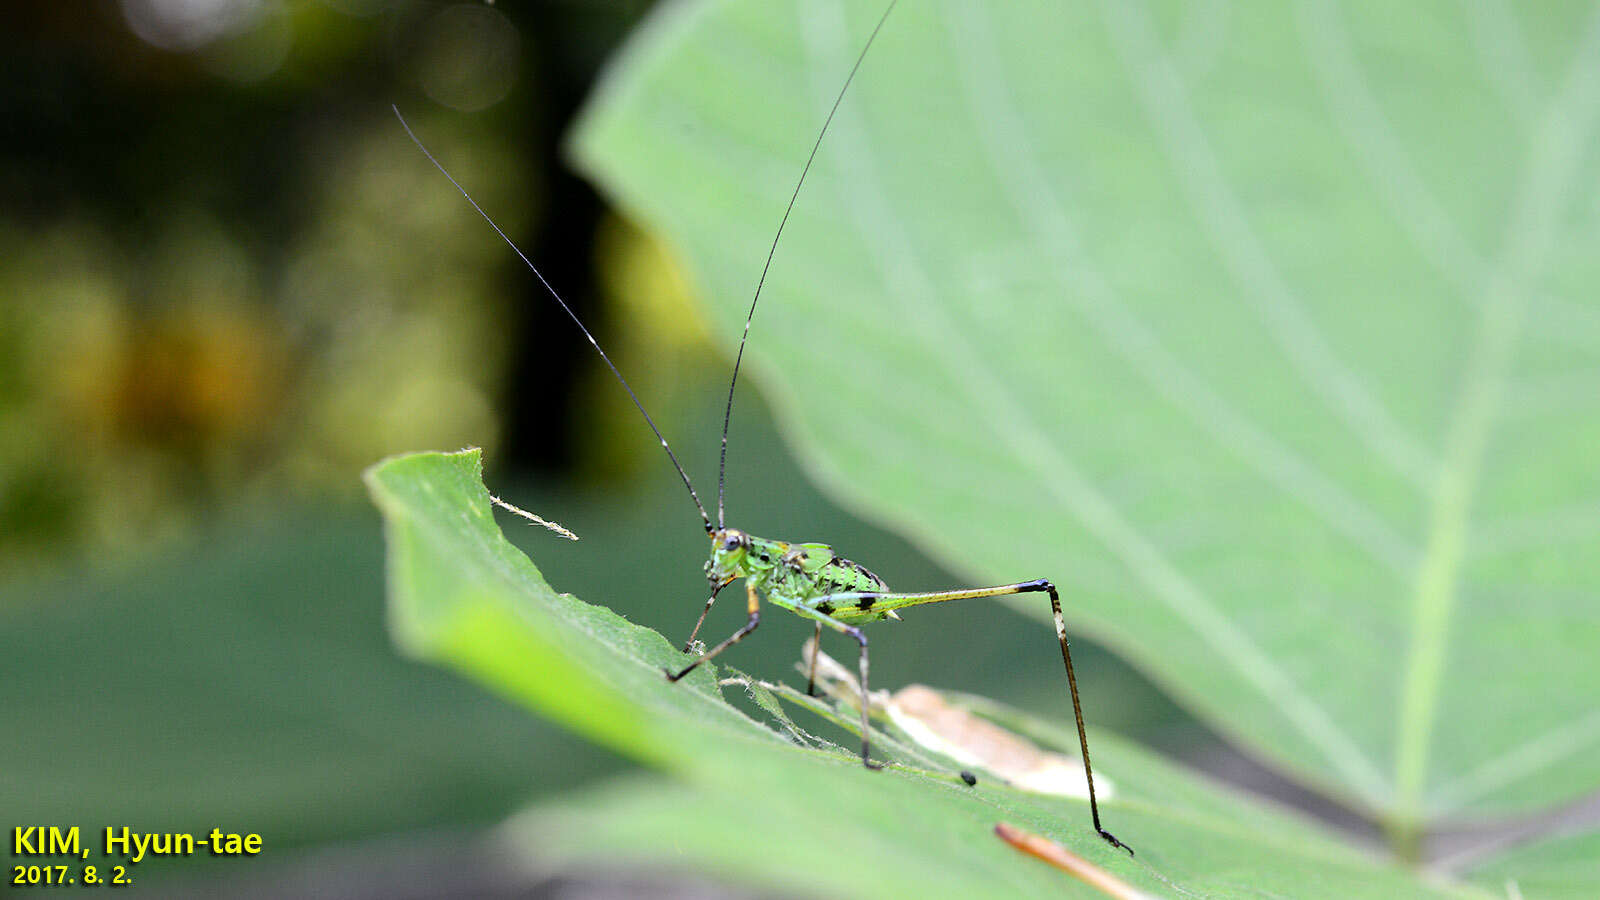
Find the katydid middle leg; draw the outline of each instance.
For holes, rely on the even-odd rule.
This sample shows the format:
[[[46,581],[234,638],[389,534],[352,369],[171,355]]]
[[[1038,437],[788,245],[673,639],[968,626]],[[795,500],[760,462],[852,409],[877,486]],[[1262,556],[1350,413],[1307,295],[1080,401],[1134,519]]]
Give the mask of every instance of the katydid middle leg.
[[[855,639],[859,646],[859,670],[860,692],[861,736],[862,741],[860,754],[863,765],[874,770],[883,768],[883,764],[873,762],[869,755],[869,663],[867,638],[860,628],[842,622],[820,611],[816,607],[829,608],[830,601],[841,595],[825,595],[807,606],[797,607],[796,611],[807,617],[812,618],[818,623],[817,637],[820,638],[820,626],[825,625]],[[820,641],[813,643],[812,664],[813,679],[816,654],[820,651]]]
[[[820,639],[822,627],[822,622],[818,621],[815,627],[808,664],[808,675],[806,692],[808,696],[815,696],[815,678],[817,659],[820,649]]]

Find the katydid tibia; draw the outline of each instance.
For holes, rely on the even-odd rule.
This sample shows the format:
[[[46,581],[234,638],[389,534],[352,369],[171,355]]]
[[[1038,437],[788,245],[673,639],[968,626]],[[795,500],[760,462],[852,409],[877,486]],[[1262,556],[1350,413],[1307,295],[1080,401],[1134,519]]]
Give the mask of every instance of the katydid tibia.
[[[742,578],[747,599],[747,622],[737,631],[677,671],[665,670],[668,680],[675,682],[746,637],[759,626],[762,601],[814,621],[817,639],[824,627],[848,636],[859,645],[859,674],[863,698],[867,695],[869,669],[868,640],[859,625],[884,619],[899,619],[898,610],[923,604],[1031,593],[1048,594],[1072,702],[1094,827],[1100,838],[1133,854],[1132,849],[1101,827],[1083,718],[1058,591],[1051,582],[1041,579],[991,587],[908,593],[891,591],[882,579],[821,543],[795,543],[761,538],[725,525],[724,508],[727,438],[737,377],[756,306],[785,225],[836,111],[894,5],[891,0],[867,38],[816,137],[779,224],[755,290],[736,357],[725,410],[719,462],[718,515],[714,525],[682,464],[630,385],[579,318],[520,249],[416,137],[396,107],[395,112],[407,134],[435,167],[445,176],[531,270],[538,281],[569,316],[627,392],[683,482],[710,538],[710,556],[704,567],[711,590],[683,652],[694,652],[695,639],[721,589]],[[861,704],[861,763],[871,770],[884,767],[869,756],[869,703]],[[812,654],[808,693],[814,693],[815,658]]]

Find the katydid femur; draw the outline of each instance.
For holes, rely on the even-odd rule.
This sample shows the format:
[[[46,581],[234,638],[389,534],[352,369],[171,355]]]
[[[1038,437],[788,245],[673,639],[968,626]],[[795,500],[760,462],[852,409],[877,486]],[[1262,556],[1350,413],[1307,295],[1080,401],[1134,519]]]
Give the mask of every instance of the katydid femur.
[[[835,554],[831,547],[820,543],[794,543],[757,537],[724,524],[727,438],[735,386],[755,309],[784,229],[829,125],[895,3],[890,1],[865,42],[821,126],[780,221],[753,295],[730,381],[719,454],[718,515],[714,526],[683,466],[625,378],[571,308],[520,249],[419,140],[396,108],[395,113],[413,142],[513,250],[590,343],[630,397],[683,482],[710,538],[710,558],[704,566],[711,592],[683,650],[689,654],[720,589],[743,578],[747,600],[747,621],[741,628],[678,671],[666,670],[668,680],[675,682],[746,637],[759,626],[762,600],[814,621],[816,638],[825,627],[852,638],[859,646],[859,674],[863,699],[867,694],[869,670],[868,641],[859,624],[898,617],[899,609],[925,604],[1027,593],[1048,594],[1073,706],[1094,828],[1102,839],[1131,853],[1132,849],[1101,827],[1082,712],[1057,588],[1044,578],[992,587],[909,593],[891,591],[883,580],[860,565]],[[861,702],[861,761],[868,769],[882,769],[869,755],[869,703]],[[814,693],[815,655],[813,651],[808,693]]]

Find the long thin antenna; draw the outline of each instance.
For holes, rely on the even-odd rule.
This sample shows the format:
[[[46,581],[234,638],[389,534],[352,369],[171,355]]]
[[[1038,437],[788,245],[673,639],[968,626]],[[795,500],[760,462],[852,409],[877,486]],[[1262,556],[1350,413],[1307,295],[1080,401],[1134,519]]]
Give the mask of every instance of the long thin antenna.
[[[735,388],[742,358],[756,306],[786,223],[795,205],[798,195],[830,124],[863,61],[882,27],[899,0],[891,0],[880,17],[858,55],[819,132],[792,194],[775,235],[756,287],[745,325],[730,382],[722,432],[719,462],[718,501],[718,528],[722,527],[724,522],[725,481],[727,441]]]
[[[572,320],[613,373],[660,442],[669,459],[681,478],[702,518],[707,532],[713,531],[712,523],[685,470],[676,457],[662,433],[656,425],[629,384],[592,335],[560,295],[548,282],[533,263],[436,158],[417,137],[396,106],[392,105],[393,110],[407,134],[425,156],[450,182],[527,266],[541,284]]]

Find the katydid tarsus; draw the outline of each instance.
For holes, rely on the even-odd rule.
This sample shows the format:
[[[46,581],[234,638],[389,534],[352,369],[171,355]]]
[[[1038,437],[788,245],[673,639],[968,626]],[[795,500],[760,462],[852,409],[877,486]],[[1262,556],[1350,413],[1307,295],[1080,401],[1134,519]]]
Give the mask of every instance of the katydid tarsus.
[[[840,556],[824,543],[800,543],[762,538],[725,525],[724,510],[728,429],[738,373],[761,291],[791,212],[832,120],[896,1],[891,0],[866,40],[820,128],[778,226],[752,298],[731,376],[721,438],[716,524],[712,522],[687,473],[660,430],[619,370],[574,312],[528,258],[413,133],[396,108],[402,127],[425,155],[524,262],[543,287],[572,320],[628,394],[684,484],[710,538],[710,556],[704,567],[711,592],[683,650],[693,653],[698,634],[721,589],[742,578],[747,600],[747,621],[742,627],[677,671],[664,670],[673,683],[743,639],[759,626],[763,601],[815,622],[815,639],[825,627],[853,639],[859,646],[859,678],[865,698],[869,673],[868,639],[859,626],[874,621],[899,618],[898,610],[918,605],[1028,593],[1048,594],[1076,723],[1093,825],[1100,838],[1131,853],[1132,849],[1101,827],[1083,716],[1057,589],[1049,580],[1039,579],[989,587],[908,593],[892,591],[883,580],[862,566]],[[870,758],[868,702],[861,704],[861,761],[869,770],[884,767]],[[815,654],[807,690],[814,694]]]

